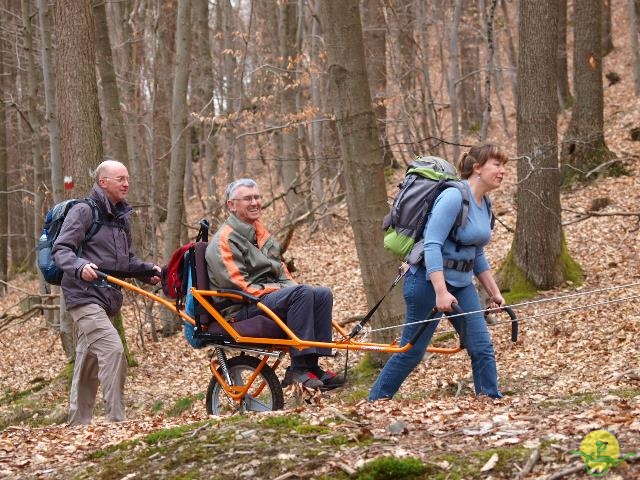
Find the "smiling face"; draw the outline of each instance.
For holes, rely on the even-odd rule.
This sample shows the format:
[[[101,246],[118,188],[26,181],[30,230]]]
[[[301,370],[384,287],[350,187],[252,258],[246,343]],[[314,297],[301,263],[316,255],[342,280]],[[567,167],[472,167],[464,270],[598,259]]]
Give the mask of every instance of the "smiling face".
[[[474,164],[474,173],[478,176],[478,180],[483,183],[487,191],[498,188],[501,184],[506,173],[506,167],[505,162],[499,159],[491,157],[482,165]]]
[[[104,162],[104,165],[99,173],[98,184],[104,191],[111,203],[115,205],[125,200],[128,194],[129,186],[129,176],[127,168],[119,162],[113,161]]]
[[[257,187],[240,186],[233,191],[231,197],[227,202],[227,208],[241,220],[246,223],[252,224],[261,217],[262,202],[259,190]]]

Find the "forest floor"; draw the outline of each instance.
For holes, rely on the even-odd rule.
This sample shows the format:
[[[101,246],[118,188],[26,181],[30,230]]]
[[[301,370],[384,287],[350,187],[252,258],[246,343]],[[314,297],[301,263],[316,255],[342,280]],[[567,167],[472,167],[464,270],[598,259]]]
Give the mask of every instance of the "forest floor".
[[[153,341],[148,325],[142,325],[134,297],[130,297],[124,312],[129,347],[138,365],[130,368],[126,394],[128,421],[118,424],[105,423],[100,402],[93,426],[70,427],[65,424],[68,404],[68,368],[57,334],[39,317],[11,322],[0,329],[0,478],[221,478],[297,479],[302,478],[588,478],[582,457],[569,452],[580,450],[583,439],[592,431],[605,429],[616,442],[607,452],[640,454],[640,270],[640,143],[629,140],[629,129],[640,126],[640,104],[632,94],[632,77],[625,74],[619,83],[606,87],[606,141],[631,174],[602,180],[561,193],[568,251],[584,270],[584,282],[547,291],[514,307],[521,321],[519,342],[511,343],[506,321],[491,327],[504,397],[498,401],[473,396],[468,356],[463,352],[450,356],[429,354],[403,385],[394,400],[368,403],[364,400],[377,371],[366,366],[358,353],[349,354],[350,382],[346,387],[301,402],[296,392],[287,389],[285,411],[228,417],[208,417],[203,399],[209,380],[208,351],[190,349],[181,335]],[[361,314],[367,309],[348,215],[343,204],[335,211],[333,227],[312,231],[308,226],[297,230],[287,255],[295,259],[298,281],[331,286],[335,297],[334,316],[340,322]],[[11,280],[8,295],[0,299],[0,310],[6,314],[19,312],[21,300],[39,290],[35,276],[25,274]],[[515,161],[509,164],[509,178],[494,198],[496,213],[505,226],[515,227]],[[499,266],[511,246],[512,233],[499,223],[487,253],[495,267]],[[636,458],[609,469],[608,479],[640,479],[640,461]],[[615,50],[605,61],[630,73],[630,58]],[[608,197],[610,201],[606,207],[577,222],[595,199]],[[514,141],[496,130],[495,135],[514,154]],[[344,355],[333,360],[335,370],[344,368]]]

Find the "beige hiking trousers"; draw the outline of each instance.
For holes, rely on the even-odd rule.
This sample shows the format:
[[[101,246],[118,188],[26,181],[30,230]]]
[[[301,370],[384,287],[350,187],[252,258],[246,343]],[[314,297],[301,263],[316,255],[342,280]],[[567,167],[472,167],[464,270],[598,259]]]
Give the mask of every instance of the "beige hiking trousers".
[[[75,324],[77,335],[76,355],[70,396],[69,417],[69,425],[91,424],[98,386],[102,385],[103,395],[106,406],[106,417],[109,422],[125,421],[124,390],[127,368],[123,345],[115,328],[103,308],[95,304],[88,304],[68,310]]]

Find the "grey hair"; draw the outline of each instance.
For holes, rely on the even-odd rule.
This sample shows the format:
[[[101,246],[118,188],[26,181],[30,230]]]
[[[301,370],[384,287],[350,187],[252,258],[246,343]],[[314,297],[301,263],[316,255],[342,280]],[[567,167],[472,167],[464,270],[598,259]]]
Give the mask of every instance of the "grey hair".
[[[233,195],[237,189],[241,187],[254,188],[258,188],[257,183],[253,179],[247,178],[241,178],[230,183],[227,187],[225,193],[225,201],[231,200]]]

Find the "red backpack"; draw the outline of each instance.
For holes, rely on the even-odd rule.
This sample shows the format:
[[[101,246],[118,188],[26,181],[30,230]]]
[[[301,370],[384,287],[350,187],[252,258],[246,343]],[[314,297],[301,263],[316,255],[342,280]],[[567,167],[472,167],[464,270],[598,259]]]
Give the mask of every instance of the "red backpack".
[[[184,260],[185,255],[198,241],[208,242],[208,237],[209,225],[208,221],[204,219],[200,221],[200,228],[195,242],[190,242],[180,247],[173,252],[169,261],[162,269],[161,275],[162,291],[166,297],[180,300],[186,293],[186,283],[185,281],[188,277],[188,272],[184,272],[186,267]]]

